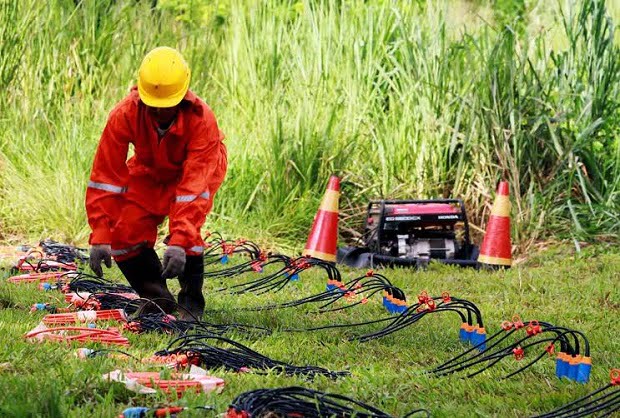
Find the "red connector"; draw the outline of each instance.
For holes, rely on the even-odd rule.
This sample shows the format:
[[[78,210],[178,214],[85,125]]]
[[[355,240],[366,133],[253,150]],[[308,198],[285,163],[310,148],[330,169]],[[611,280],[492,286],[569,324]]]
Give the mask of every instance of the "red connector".
[[[427,302],[430,298],[428,295],[427,291],[422,291],[418,296],[418,300],[421,305],[426,304]]]
[[[522,347],[518,346],[512,350],[515,358],[518,361],[523,359],[524,357],[524,351]]]
[[[543,331],[537,320],[532,320],[534,321],[530,321],[529,325],[526,327],[526,331],[528,336],[533,336],[543,332]]]
[[[512,319],[514,328],[518,330],[519,329],[525,327],[525,325],[522,321],[520,316],[518,314],[514,314]]]

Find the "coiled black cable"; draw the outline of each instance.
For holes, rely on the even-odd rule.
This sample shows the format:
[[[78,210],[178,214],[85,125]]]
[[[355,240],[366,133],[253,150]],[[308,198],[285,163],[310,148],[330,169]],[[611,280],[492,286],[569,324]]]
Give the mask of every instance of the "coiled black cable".
[[[308,417],[312,418],[333,417],[387,418],[392,418],[390,415],[372,406],[346,396],[338,394],[326,393],[302,387],[287,387],[272,389],[259,389],[246,392],[239,395],[233,400],[226,415],[227,418],[250,417],[265,417],[276,416],[281,417]],[[430,418],[430,412],[424,409],[417,409],[404,416],[408,417],[421,412]]]

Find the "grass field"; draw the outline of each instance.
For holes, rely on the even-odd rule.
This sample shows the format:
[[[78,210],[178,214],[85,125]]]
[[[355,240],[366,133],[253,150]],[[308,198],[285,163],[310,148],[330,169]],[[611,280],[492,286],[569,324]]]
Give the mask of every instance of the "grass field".
[[[318,314],[310,308],[296,308],[258,313],[245,313],[237,308],[263,305],[273,301],[285,301],[322,291],[326,279],[319,273],[304,272],[299,282],[290,285],[280,292],[263,296],[215,294],[211,291],[222,286],[219,281],[206,283],[208,307],[218,311],[207,314],[206,320],[217,323],[237,322],[264,326],[276,330],[271,336],[252,338],[242,335],[231,335],[237,340],[270,357],[298,365],[309,364],[351,372],[351,376],[335,381],[319,378],[312,381],[275,374],[237,374],[216,369],[210,372],[227,380],[222,394],[190,395],[171,403],[177,405],[213,405],[220,414],[238,393],[254,388],[299,385],[347,395],[369,403],[397,416],[417,407],[426,407],[437,417],[472,416],[523,417],[549,410],[605,384],[608,380],[609,368],[620,366],[620,341],[617,336],[620,307],[620,254],[603,246],[586,247],[578,254],[566,247],[554,248],[509,271],[483,272],[435,266],[424,272],[385,270],[385,274],[412,299],[423,289],[434,295],[446,290],[456,296],[471,300],[481,308],[489,334],[497,331],[502,321],[517,313],[524,318],[534,318],[584,331],[591,343],[594,367],[591,382],[585,385],[559,380],[554,376],[554,361],[547,357],[520,375],[504,381],[497,378],[519,366],[512,358],[474,378],[465,380],[457,376],[437,378],[424,375],[423,371],[461,352],[465,347],[458,340],[459,318],[449,315],[427,317],[415,326],[379,340],[364,343],[349,342],[345,339],[370,328],[291,333],[279,331],[289,328],[303,328],[333,323],[350,323],[386,315],[378,298],[350,312]],[[115,369],[146,370],[146,366],[135,361],[104,358],[81,360],[74,357],[75,347],[51,343],[33,344],[24,341],[22,336],[39,322],[42,313],[27,313],[34,302],[56,302],[61,294],[39,292],[34,287],[13,285],[0,282],[0,338],[4,345],[0,353],[0,415],[15,417],[113,417],[129,405],[157,406],[169,403],[163,395],[135,395],[120,385],[102,381],[101,375]],[[161,335],[129,335],[132,345],[127,351],[140,358],[148,357],[166,345],[169,338]],[[182,416],[205,416],[203,412],[189,411]],[[354,278],[359,272],[345,271],[344,278]]]
[[[349,311],[322,315],[306,307],[258,313],[238,309],[311,295],[325,288],[325,276],[309,272],[277,294],[238,297],[214,292],[221,282],[207,282],[208,321],[254,324],[274,329],[273,335],[253,339],[239,333],[231,336],[272,358],[295,364],[309,364],[352,372],[350,377],[335,381],[212,370],[228,382],[222,394],[188,396],[172,404],[213,405],[219,414],[236,395],[251,388],[302,385],[352,396],[398,416],[423,406],[439,417],[470,416],[519,417],[547,411],[605,384],[610,368],[620,366],[620,272],[620,31],[620,1],[616,0],[173,0],[146,1],[0,0],[0,244],[34,242],[47,237],[85,247],[89,231],[84,208],[84,193],[97,143],[109,112],[136,81],[137,68],[145,53],[159,44],[180,48],[192,68],[192,88],[212,107],[226,136],[230,169],[205,225],[230,237],[252,238],[263,247],[292,254],[302,247],[331,173],[341,175],[340,244],[359,235],[367,201],[378,198],[463,197],[477,243],[486,225],[497,181],[503,178],[510,182],[513,250],[520,263],[509,271],[479,272],[434,266],[424,272],[386,270],[386,275],[412,299],[423,289],[434,295],[446,290],[479,305],[490,334],[514,314],[580,329],[591,339],[594,366],[592,380],[585,386],[555,378],[553,360],[548,357],[524,373],[504,382],[497,378],[518,366],[513,359],[472,379],[430,377],[422,372],[461,352],[456,315],[432,316],[397,334],[366,343],[348,342],[346,338],[371,328],[292,333],[283,330],[335,323],[351,323],[386,315],[378,299]],[[146,366],[136,361],[105,358],[78,360],[73,346],[27,343],[22,336],[39,323],[42,313],[28,313],[35,302],[60,303],[60,294],[40,292],[33,287],[4,283],[10,272],[0,264],[0,417],[114,417],[130,405],[158,406],[169,402],[164,396],[136,396],[121,386],[102,381],[101,375],[117,368],[143,370]],[[158,335],[131,336],[130,353],[144,359],[165,346],[170,337]],[[557,242],[565,242],[542,253],[533,252]],[[358,274],[346,270],[345,279]]]

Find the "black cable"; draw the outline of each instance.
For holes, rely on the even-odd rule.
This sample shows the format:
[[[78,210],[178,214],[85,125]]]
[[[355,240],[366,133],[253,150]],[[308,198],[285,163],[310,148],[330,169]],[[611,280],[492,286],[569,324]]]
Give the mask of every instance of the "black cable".
[[[392,418],[390,415],[372,406],[343,395],[322,392],[301,387],[287,387],[271,389],[258,389],[242,393],[235,398],[229,406],[229,414],[243,414],[252,417],[281,416],[300,416],[313,418],[326,417]],[[431,413],[423,408],[408,412],[407,417],[419,413],[423,413],[428,417]]]
[[[319,374],[334,379],[349,375],[349,372],[341,371],[332,371],[316,366],[297,366],[269,358],[233,340],[213,334],[192,334],[190,335],[183,335],[171,341],[166,348],[155,353],[155,356],[163,357],[173,355],[185,354],[188,358],[197,359],[199,365],[208,369],[223,367],[227,369],[236,371],[251,370],[274,370],[289,375],[301,375],[311,379]]]

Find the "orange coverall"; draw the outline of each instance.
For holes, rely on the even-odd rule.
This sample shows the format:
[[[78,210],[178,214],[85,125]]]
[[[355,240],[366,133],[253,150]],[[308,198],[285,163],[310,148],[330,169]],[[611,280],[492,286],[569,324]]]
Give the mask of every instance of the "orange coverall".
[[[204,243],[200,231],[213,204],[213,198],[225,177],[227,166],[227,152],[213,112],[202,100],[189,90],[182,101],[175,121],[166,133],[160,137],[153,120],[134,87],[128,96],[115,107],[110,114],[96,153],[86,195],[86,210],[92,231],[89,244],[111,244],[112,254],[118,262],[132,257],[146,247],[153,248],[157,237],[157,227],[169,216],[169,245],[183,247],[188,255],[202,255]],[[135,154],[127,161],[130,143],[134,148]]]

